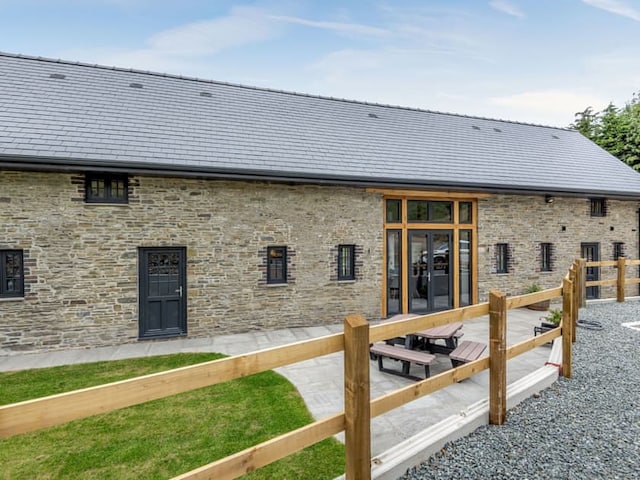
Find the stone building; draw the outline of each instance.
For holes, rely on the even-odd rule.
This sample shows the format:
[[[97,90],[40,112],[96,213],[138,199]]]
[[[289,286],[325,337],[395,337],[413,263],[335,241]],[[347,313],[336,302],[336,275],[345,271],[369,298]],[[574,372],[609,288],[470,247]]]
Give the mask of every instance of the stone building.
[[[47,350],[126,343],[149,339],[205,336],[250,330],[341,322],[346,314],[360,312],[373,321],[399,312],[430,312],[484,301],[492,287],[518,295],[534,282],[545,287],[557,286],[575,256],[609,260],[618,256],[637,257],[640,175],[574,131],[541,126],[313,96],[158,74],[0,53],[0,352]],[[590,297],[606,294],[593,287]]]

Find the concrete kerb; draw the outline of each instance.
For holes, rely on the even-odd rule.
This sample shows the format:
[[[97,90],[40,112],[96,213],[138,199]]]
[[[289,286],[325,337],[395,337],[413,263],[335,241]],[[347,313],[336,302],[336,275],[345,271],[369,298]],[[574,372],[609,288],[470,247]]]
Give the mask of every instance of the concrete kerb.
[[[489,424],[489,400],[485,399],[474,403],[459,413],[451,416],[372,458],[371,478],[378,480],[394,480],[401,476],[410,468],[426,461],[433,455],[442,449],[447,443],[468,435],[481,426]],[[556,338],[554,342],[547,364],[522,378],[510,384],[507,388],[507,408],[511,409],[527,398],[550,386],[557,381],[559,374],[559,366],[562,360],[562,338]],[[335,480],[343,480],[346,476],[342,475]]]

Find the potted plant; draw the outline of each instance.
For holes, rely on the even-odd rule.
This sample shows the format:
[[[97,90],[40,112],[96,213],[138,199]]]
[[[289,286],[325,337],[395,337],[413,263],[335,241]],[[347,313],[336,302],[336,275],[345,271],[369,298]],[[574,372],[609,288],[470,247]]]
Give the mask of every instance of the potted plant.
[[[562,320],[563,314],[562,310],[558,309],[551,309],[547,315],[540,318],[541,322],[541,327],[549,329],[556,328]]]
[[[528,305],[527,308],[538,311],[547,311],[550,306],[550,300],[545,300]],[[529,294],[541,291],[542,289],[538,284],[534,283],[528,287],[525,293]]]

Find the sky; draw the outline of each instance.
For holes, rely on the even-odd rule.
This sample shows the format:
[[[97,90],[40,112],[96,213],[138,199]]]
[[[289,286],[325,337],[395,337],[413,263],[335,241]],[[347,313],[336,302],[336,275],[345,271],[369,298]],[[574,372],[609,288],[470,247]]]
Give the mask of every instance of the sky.
[[[264,0],[251,1],[197,0],[0,0],[0,51],[166,73],[316,95],[562,127],[568,127],[587,106],[599,112],[611,102],[621,107],[640,91],[640,0],[421,0],[350,1]]]

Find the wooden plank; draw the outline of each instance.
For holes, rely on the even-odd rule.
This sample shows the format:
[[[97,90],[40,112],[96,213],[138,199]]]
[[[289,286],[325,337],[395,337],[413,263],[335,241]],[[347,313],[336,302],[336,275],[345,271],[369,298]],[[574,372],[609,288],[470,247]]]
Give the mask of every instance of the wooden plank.
[[[617,279],[613,279],[594,281],[589,281],[585,282],[586,287],[595,286],[612,286],[616,285],[618,280]]]
[[[506,350],[507,359],[512,359],[524,353],[547,343],[560,336],[561,336],[561,328],[554,328],[544,333],[520,342],[509,347]]]
[[[458,199],[471,200],[479,198],[486,198],[491,196],[491,194],[475,192],[442,191],[418,190],[397,189],[379,188],[368,188],[365,190],[369,193],[377,193],[392,197],[414,197],[427,199],[431,198],[436,199],[448,199],[453,200]]]
[[[529,294],[510,297],[507,300],[507,308],[511,309],[524,307],[537,302],[553,299],[562,296],[562,290],[561,286],[556,288],[548,289]]]
[[[618,267],[617,274],[617,286],[616,290],[617,302],[623,303],[625,299],[625,278],[626,274],[625,269],[625,257],[619,257],[617,267]]]
[[[275,368],[343,350],[344,338],[342,333],[227,358],[148,375],[131,379],[3,406],[0,406],[0,439],[68,422],[77,419],[99,414],[235,379]]]
[[[586,307],[586,263],[585,259],[581,258],[577,260],[579,265],[578,277],[579,287],[578,286],[579,292],[579,307],[582,308]]]
[[[625,280],[625,284],[639,284],[640,282],[640,278],[633,278],[631,279],[627,279]]]
[[[562,375],[566,378],[572,378],[572,350],[573,336],[572,331],[573,323],[572,304],[573,306],[572,291],[572,282],[567,279],[563,279],[563,307],[562,330]]]
[[[506,335],[507,303],[505,294],[497,291],[491,291],[489,300],[490,330],[490,338],[489,342],[490,352],[490,371],[489,420],[490,424],[497,425],[503,424],[506,418],[506,364],[507,360],[506,353]]]
[[[373,343],[387,339],[403,336],[418,331],[436,327],[450,323],[478,317],[488,313],[488,303],[486,303],[425,315],[417,316],[407,319],[382,323],[371,327],[370,332],[370,341]]]
[[[372,400],[371,405],[371,414],[372,418],[381,415],[412,401],[416,399],[434,392],[447,386],[461,381],[489,368],[489,357],[484,357],[477,360],[417,382],[403,388],[394,391]]]
[[[617,261],[587,261],[585,265],[588,267],[612,267],[617,266]]]
[[[305,448],[344,430],[345,426],[345,415],[340,413],[315,422],[232,455],[177,476],[172,480],[228,480],[237,478],[257,469]]]
[[[640,265],[640,259],[638,260],[626,260],[626,265],[629,266],[636,266]]]
[[[346,450],[346,461],[345,472],[346,480],[354,480],[358,479],[371,480],[370,395],[369,337],[369,325],[362,315],[350,315],[345,318],[344,325],[344,340],[345,344],[344,361],[345,446]]]

